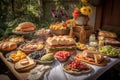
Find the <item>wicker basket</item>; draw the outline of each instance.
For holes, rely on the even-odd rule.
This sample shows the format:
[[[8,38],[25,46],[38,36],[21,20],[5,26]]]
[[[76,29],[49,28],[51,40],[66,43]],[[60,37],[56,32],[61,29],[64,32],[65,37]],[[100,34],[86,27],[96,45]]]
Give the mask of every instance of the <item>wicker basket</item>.
[[[91,26],[76,26],[74,27],[73,28],[74,36],[78,36],[76,37],[80,38],[80,35],[81,27],[84,27],[86,34],[86,42],[88,42],[89,37],[92,33],[93,31],[93,27]]]

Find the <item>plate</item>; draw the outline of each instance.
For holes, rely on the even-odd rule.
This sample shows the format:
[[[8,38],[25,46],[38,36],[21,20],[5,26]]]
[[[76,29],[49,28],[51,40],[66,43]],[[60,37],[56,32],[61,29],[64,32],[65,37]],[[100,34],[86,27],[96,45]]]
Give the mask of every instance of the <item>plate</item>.
[[[26,57],[27,57],[26,53],[23,52],[19,50],[14,50],[16,51],[12,51],[8,53],[5,55],[7,60],[11,62],[17,62]],[[14,58],[10,57],[11,54],[16,54],[18,55],[14,55]],[[18,53],[18,51],[19,51],[19,52]]]
[[[12,51],[10,52],[5,55],[7,60],[11,62],[13,62],[12,58],[10,58],[10,54],[16,53],[18,51]]]
[[[44,49],[43,48],[43,46],[44,45],[40,44],[41,46],[42,47],[38,49],[38,48],[31,50],[33,49],[27,50],[28,49],[23,49],[23,45],[24,46],[28,44],[30,43],[26,43],[19,46],[19,48],[20,50],[26,52],[26,53],[30,53],[36,51]],[[33,43],[33,45],[37,45],[38,44]],[[32,44],[31,42],[30,44]]]
[[[13,33],[18,34],[27,34],[35,32],[35,30],[33,31],[28,32],[24,32],[13,30],[12,31]]]
[[[29,54],[28,56],[33,59],[38,63],[49,64],[55,61],[54,60],[54,59],[50,61],[44,61],[40,60],[41,57],[46,54],[46,51],[44,49],[40,51],[36,51],[34,52]]]
[[[76,55],[74,58],[76,60],[77,60],[85,62],[99,66],[106,66],[107,64],[107,60],[105,58],[101,63],[97,64],[97,63],[86,60],[82,57],[82,53],[79,53],[79,59]]]
[[[82,74],[89,73],[92,71],[92,68],[86,64],[82,62],[83,64],[87,66],[88,69],[87,70],[75,71],[69,69],[68,71],[67,66],[70,62],[71,64],[71,61],[69,61],[63,64],[62,65],[64,71],[70,74],[78,75]]]

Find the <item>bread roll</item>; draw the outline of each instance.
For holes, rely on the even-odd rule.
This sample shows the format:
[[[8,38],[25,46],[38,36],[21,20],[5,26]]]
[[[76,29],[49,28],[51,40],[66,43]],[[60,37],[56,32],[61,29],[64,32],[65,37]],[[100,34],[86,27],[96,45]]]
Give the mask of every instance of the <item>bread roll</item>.
[[[17,48],[17,44],[13,42],[5,41],[6,42],[2,42],[0,45],[0,50],[5,51],[11,51]]]
[[[15,27],[17,28],[14,30],[19,31],[27,32],[32,31],[36,28],[34,24],[30,22],[24,22],[22,23],[21,23],[17,26],[19,27]]]
[[[101,31],[97,34],[100,36],[104,36],[106,38],[117,38],[117,35],[115,33],[107,31]]]

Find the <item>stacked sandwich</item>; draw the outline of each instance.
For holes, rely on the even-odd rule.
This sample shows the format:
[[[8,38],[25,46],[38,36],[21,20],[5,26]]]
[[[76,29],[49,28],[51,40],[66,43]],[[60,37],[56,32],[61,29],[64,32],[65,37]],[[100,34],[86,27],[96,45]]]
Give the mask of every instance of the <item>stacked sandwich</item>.
[[[74,43],[76,43],[74,39],[68,36],[56,36],[52,37],[49,37],[46,41],[46,50],[49,54],[49,52],[54,52],[52,53],[63,50],[73,52],[77,51],[76,50],[76,44]]]

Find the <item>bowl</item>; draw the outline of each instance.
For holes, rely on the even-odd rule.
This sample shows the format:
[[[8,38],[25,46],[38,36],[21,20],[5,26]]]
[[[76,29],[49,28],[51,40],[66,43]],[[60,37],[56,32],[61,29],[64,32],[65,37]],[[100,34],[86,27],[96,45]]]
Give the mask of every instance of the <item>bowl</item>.
[[[56,56],[55,57],[56,59],[61,62],[66,62],[69,58],[70,57],[64,58],[60,58]]]
[[[60,30],[56,30],[50,29],[51,33],[55,35],[69,35],[70,29]]]

